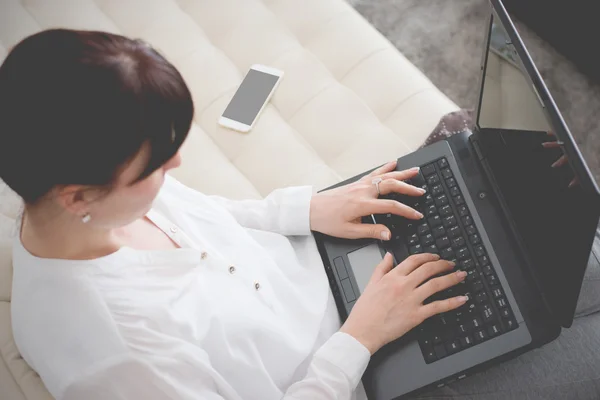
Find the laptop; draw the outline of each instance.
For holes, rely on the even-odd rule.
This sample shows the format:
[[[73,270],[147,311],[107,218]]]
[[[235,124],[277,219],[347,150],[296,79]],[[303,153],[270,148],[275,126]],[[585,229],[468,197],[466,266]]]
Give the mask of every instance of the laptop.
[[[369,216],[362,221],[382,223],[390,227],[392,240],[385,242],[371,239],[349,240],[315,234],[341,319],[346,319],[385,252],[391,251],[397,264],[412,254],[430,252],[457,263],[456,269],[468,271],[465,282],[436,295],[428,301],[466,294],[470,300],[459,309],[430,318],[401,338],[385,346],[373,355],[362,380],[370,400],[389,400],[465,378],[478,371],[543,345],[557,338],[562,330],[571,326],[595,232],[600,216],[600,192],[551,96],[500,0],[491,0],[491,13],[482,60],[476,127],[397,159],[397,171],[420,165],[420,174],[409,183],[427,189],[426,195],[419,198],[392,194],[384,197],[401,201],[426,215],[421,221],[410,221],[391,214]],[[371,171],[366,172],[324,190],[354,182]],[[551,167],[564,155],[568,160],[563,166]],[[548,148],[541,143],[557,141],[559,146]]]

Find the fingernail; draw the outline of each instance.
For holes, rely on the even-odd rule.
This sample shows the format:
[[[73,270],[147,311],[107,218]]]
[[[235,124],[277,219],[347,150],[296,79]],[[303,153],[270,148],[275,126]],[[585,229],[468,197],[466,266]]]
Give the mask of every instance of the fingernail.
[[[467,272],[463,271],[460,271],[456,272],[456,274],[460,279],[461,277],[461,279],[466,277],[467,276]]]
[[[470,299],[466,296],[460,296],[457,298],[459,303],[464,303]]]
[[[455,267],[456,265],[456,263],[452,261],[449,261],[447,262],[451,265],[449,266]]]
[[[555,162],[550,166],[553,168],[555,168],[559,166],[560,160],[559,160]]]
[[[391,256],[393,255],[389,252],[386,252],[385,257]]]
[[[415,217],[419,218],[417,219],[422,219],[424,217],[423,214],[417,211],[414,212]]]
[[[411,168],[411,171],[416,172],[420,171],[420,167],[416,166],[418,167],[415,167]]]
[[[426,193],[426,190],[422,188],[417,188],[419,192],[419,193],[424,194]]]
[[[390,233],[387,231],[382,231],[381,234],[381,238],[386,241],[390,239]]]

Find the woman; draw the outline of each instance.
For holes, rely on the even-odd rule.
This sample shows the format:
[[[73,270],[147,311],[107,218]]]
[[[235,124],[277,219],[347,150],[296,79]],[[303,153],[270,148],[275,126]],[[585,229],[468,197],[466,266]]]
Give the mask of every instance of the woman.
[[[145,43],[105,33],[52,30],[29,37],[13,49],[0,69],[0,177],[22,197],[26,205],[14,244],[12,313],[14,336],[22,356],[38,372],[54,398],[67,400],[144,399],[365,399],[359,382],[371,354],[432,315],[459,307],[466,299],[454,298],[423,305],[423,299],[464,279],[461,273],[449,273],[454,265],[427,254],[410,257],[394,268],[389,254],[377,267],[369,284],[341,328],[311,230],[346,238],[369,237],[387,239],[390,232],[384,226],[359,224],[361,215],[392,212],[413,220],[423,217],[409,207],[377,198],[377,189],[370,181],[381,176],[380,191],[420,196],[423,191],[402,182],[417,173],[415,169],[394,173],[395,163],[388,163],[360,181],[313,197],[310,187],[279,189],[262,201],[232,201],[195,192],[165,174],[180,164],[178,151],[189,130],[194,110],[190,94],[177,70]],[[436,398],[562,398],[593,398],[598,358],[598,335],[591,334],[600,321],[579,318],[572,329],[548,346],[551,350],[535,351],[472,378],[430,394]],[[580,390],[577,397],[565,396],[565,389]],[[566,360],[563,348],[567,346],[573,359]],[[544,392],[527,385],[543,383]],[[576,385],[561,385],[564,378]]]
[[[14,249],[14,275],[12,305],[14,337],[21,353],[56,399],[350,399],[357,386],[371,354],[434,314],[460,307],[466,300],[462,297],[422,305],[424,299],[465,279],[461,271],[426,280],[452,270],[453,264],[430,254],[414,255],[392,270],[392,256],[386,256],[342,328],[310,230],[347,238],[370,237],[389,239],[389,232],[385,226],[361,225],[359,217],[373,213],[393,213],[415,220],[423,215],[400,203],[379,199],[372,178],[381,177],[380,191],[419,196],[425,191],[401,182],[417,174],[417,169],[395,172],[395,163],[386,164],[361,181],[314,197],[309,186],[275,191],[263,201],[233,201],[202,195],[165,175],[180,164],[179,149],[190,127],[194,110],[190,93],[178,71],[145,43],[106,33],[50,30],[25,39],[12,50],[0,70],[0,176],[26,203]]]

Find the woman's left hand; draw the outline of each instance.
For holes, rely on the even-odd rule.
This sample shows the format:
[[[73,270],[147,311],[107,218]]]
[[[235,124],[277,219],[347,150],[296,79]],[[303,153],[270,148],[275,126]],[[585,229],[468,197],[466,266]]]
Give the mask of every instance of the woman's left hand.
[[[370,238],[389,240],[391,236],[390,231],[384,224],[363,224],[360,218],[373,214],[395,214],[413,220],[422,219],[423,215],[412,208],[395,200],[385,199],[379,199],[376,186],[372,181],[376,178],[383,179],[378,185],[382,196],[393,192],[411,196],[421,196],[426,192],[422,189],[408,184],[402,181],[415,177],[419,172],[419,167],[401,171],[395,171],[397,161],[393,161],[382,166],[359,180],[347,185],[316,194],[312,198],[310,206],[310,221],[311,229],[328,235],[347,239]]]

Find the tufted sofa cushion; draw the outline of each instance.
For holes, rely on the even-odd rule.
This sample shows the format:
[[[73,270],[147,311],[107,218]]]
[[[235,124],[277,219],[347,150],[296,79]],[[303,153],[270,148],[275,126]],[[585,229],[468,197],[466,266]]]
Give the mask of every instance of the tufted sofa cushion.
[[[188,185],[204,192],[235,198],[261,198],[277,187],[310,184],[319,189],[416,149],[444,114],[458,108],[343,0],[1,0],[0,5],[0,61],[4,59],[10,48],[23,38],[40,30],[55,27],[108,31],[146,40],[178,67],[192,91],[196,112],[190,136],[183,148],[183,166],[172,174]],[[13,340],[10,325],[10,290],[12,277],[10,243],[15,233],[15,220],[22,207],[15,195],[0,181],[0,398],[10,400],[44,400],[50,398],[39,378],[20,357]],[[243,135],[218,126],[217,121],[249,67],[256,62],[285,70],[285,77],[252,132]]]

